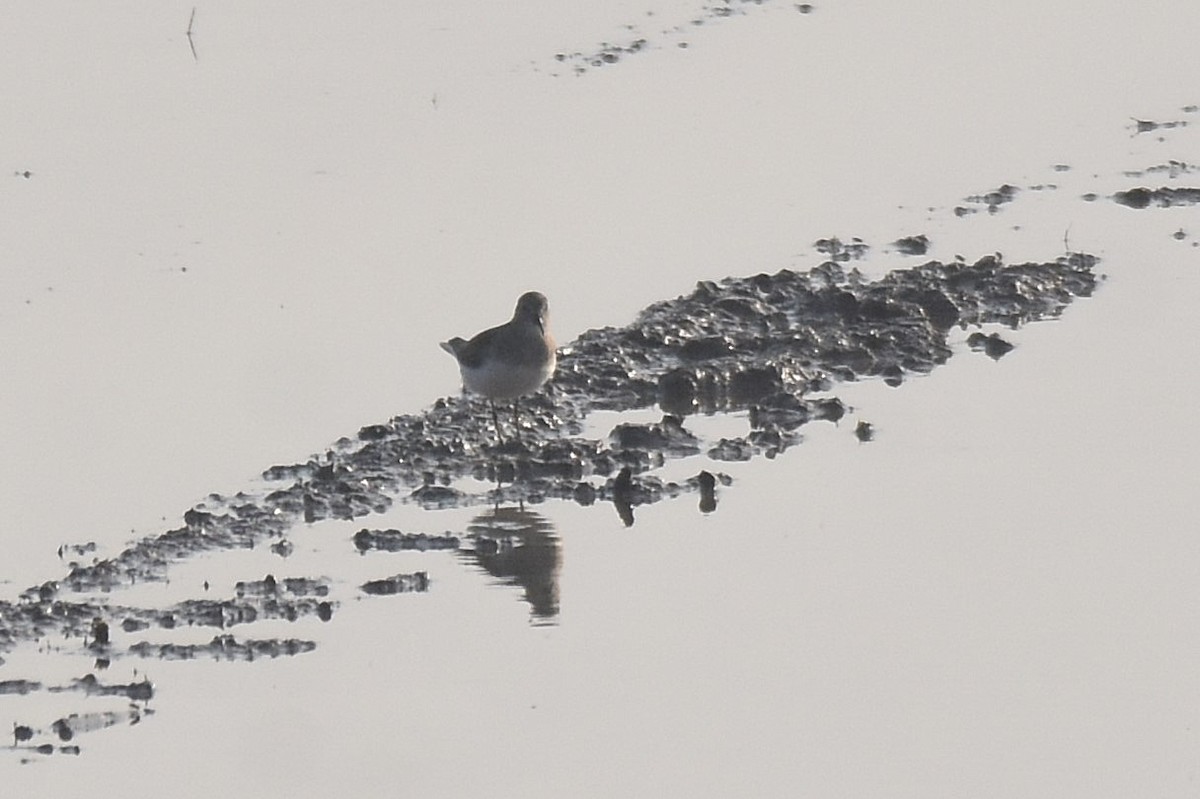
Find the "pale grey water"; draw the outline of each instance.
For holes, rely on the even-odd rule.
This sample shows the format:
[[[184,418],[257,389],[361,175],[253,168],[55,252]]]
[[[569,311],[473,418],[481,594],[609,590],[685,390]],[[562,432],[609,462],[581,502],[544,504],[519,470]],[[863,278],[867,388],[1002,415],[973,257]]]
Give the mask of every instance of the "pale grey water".
[[[1200,66],[1181,57],[1200,10],[1182,1],[1146,10],[1127,4],[822,4],[806,16],[781,3],[692,28],[698,5],[603,6],[584,3],[327,11],[316,5],[198,5],[195,62],[182,35],[192,6],[94,8],[37,5],[9,11],[0,46],[7,164],[0,187],[5,223],[0,299],[5,596],[60,573],[58,543],[95,540],[110,554],[135,536],[163,531],[205,493],[249,486],[263,466],[304,458],[340,436],[458,390],[456,368],[435,342],[503,318],[519,292],[535,287],[550,296],[560,341],[599,324],[624,324],[644,304],[689,290],[695,280],[819,264],[812,240],[859,235],[878,247],[903,234],[929,234],[937,257],[1054,258],[1063,244],[1101,254],[1107,283],[1062,318],[1010,334],[1018,349],[997,363],[963,349],[947,366],[895,390],[870,382],[844,392],[857,411],[840,426],[811,427],[804,444],[776,460],[723,466],[736,480],[707,517],[688,498],[644,508],[628,531],[609,508],[538,505],[562,547],[557,625],[535,625],[519,588],[505,587],[443,553],[389,556],[388,571],[430,570],[430,593],[347,602],[334,624],[279,625],[278,634],[316,637],[315,653],[255,664],[116,662],[113,678],[143,668],[160,691],[143,723],[80,736],[83,754],[26,765],[0,757],[5,784],[46,793],[99,784],[122,795],[205,795],[235,783],[247,793],[313,795],[360,785],[365,793],[538,795],[1192,796],[1197,779],[1197,600],[1195,364],[1189,344],[1199,277],[1194,208],[1137,211],[1080,197],[1162,179],[1121,176],[1169,160],[1194,161],[1200,116],[1186,113]],[[230,582],[281,569],[277,557],[258,551],[191,562],[129,601],[187,595],[203,579]],[[628,22],[651,42],[649,50],[576,79],[552,56],[629,36]],[[320,570],[321,554],[363,525],[324,523],[298,533],[289,571]],[[24,649],[9,656],[0,676],[80,676],[89,661]],[[368,525],[462,531],[479,512],[400,509]],[[1060,187],[1028,192],[994,216],[953,217],[952,206],[1003,183]],[[0,696],[0,725],[65,711]],[[1190,121],[1189,126],[1134,136],[1129,117]],[[878,440],[861,446],[851,433],[856,417],[876,425]],[[877,252],[861,268],[877,274],[906,261]],[[372,555],[339,589],[377,575]]]

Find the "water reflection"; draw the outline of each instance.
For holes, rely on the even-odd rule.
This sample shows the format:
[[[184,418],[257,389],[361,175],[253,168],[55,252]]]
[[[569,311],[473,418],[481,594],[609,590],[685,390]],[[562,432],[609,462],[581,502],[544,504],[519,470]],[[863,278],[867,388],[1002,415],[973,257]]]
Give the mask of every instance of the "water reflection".
[[[653,477],[634,478],[632,469],[626,465],[611,482],[609,495],[619,518],[626,527],[632,527],[635,521],[634,510],[637,506],[657,501],[664,496],[675,496],[685,490],[699,490],[699,511],[706,516],[717,509],[716,486],[719,478],[705,470],[681,484],[665,483]],[[730,482],[726,475],[721,478],[726,485]]]
[[[559,589],[558,582],[561,566],[561,544],[553,525],[541,514],[517,506],[493,509],[473,519],[467,526],[468,537],[474,541],[474,549],[460,552],[463,557],[478,564],[485,571],[506,584],[524,588],[524,599],[530,604],[534,624],[552,624],[559,611]]]

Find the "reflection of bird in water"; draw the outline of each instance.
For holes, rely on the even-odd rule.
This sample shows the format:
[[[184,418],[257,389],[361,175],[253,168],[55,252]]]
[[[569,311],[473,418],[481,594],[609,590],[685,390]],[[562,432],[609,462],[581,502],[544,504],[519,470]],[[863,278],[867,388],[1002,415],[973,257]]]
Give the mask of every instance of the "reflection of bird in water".
[[[519,508],[497,508],[474,519],[467,527],[468,536],[474,540],[474,551],[462,551],[462,556],[476,562],[488,573],[507,584],[523,587],[526,601],[530,604],[536,621],[547,623],[559,613],[559,595],[558,580],[561,564],[560,542],[551,523],[539,514]]]

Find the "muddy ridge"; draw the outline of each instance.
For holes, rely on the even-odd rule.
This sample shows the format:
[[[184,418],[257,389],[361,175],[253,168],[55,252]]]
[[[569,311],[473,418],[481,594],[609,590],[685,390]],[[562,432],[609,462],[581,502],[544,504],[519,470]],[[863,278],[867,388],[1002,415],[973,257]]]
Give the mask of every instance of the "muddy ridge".
[[[0,602],[0,658],[20,644],[58,636],[67,650],[93,658],[99,671],[118,658],[241,661],[298,655],[318,645],[307,638],[251,638],[229,632],[267,619],[332,621],[338,612],[329,577],[256,576],[237,582],[231,596],[191,598],[163,608],[140,608],[111,601],[124,586],[166,579],[172,564],[204,552],[245,550],[265,545],[282,558],[292,553],[286,534],[301,523],[362,518],[404,501],[424,507],[477,506],[497,507],[459,535],[364,528],[340,544],[347,556],[399,552],[457,552],[459,559],[523,589],[537,619],[551,619],[557,612],[558,543],[549,525],[523,506],[556,499],[587,505],[610,503],[623,523],[633,525],[637,506],[683,495],[697,496],[701,514],[717,509],[717,487],[731,485],[727,474],[705,470],[686,480],[667,481],[651,472],[669,461],[703,452],[716,463],[775,457],[800,442],[800,429],[812,422],[838,422],[848,410],[835,393],[840,382],[877,378],[896,386],[945,362],[952,355],[951,331],[988,325],[1011,327],[1058,316],[1075,298],[1089,296],[1097,286],[1093,257],[1075,253],[1047,263],[1006,264],[995,255],[970,263],[933,261],[872,280],[846,265],[865,244],[827,241],[830,260],[813,269],[700,282],[690,294],[649,306],[628,326],[590,330],[562,349],[556,375],[543,391],[521,403],[519,415],[502,414],[498,431],[487,403],[470,395],[440,399],[425,411],[370,425],[303,463],[272,466],[263,473],[266,489],[229,495],[213,494],[184,513],[179,527],[135,542],[115,556],[73,563],[63,578],[30,587],[16,603]],[[75,689],[133,702],[131,710],[20,727],[30,738],[14,742],[34,751],[61,751],[62,733],[140,720],[154,691],[150,682],[105,686],[90,674]],[[392,601],[380,597],[437,590],[426,571],[397,574],[393,568],[356,587],[362,601]],[[687,427],[692,415],[745,412],[751,429],[743,436],[705,442]],[[657,406],[664,412],[660,422],[618,424],[603,438],[585,436],[586,418],[595,410],[626,411]],[[976,332],[968,344],[996,359],[1012,348],[999,334]],[[216,631],[206,643],[162,642],[149,635],[197,627]],[[40,680],[25,678],[0,681],[0,694],[22,695],[44,690]],[[78,545],[59,550],[64,555],[93,555],[93,547]],[[864,443],[875,435],[869,423],[852,431]],[[60,743],[35,743],[37,730],[58,738]],[[501,504],[522,505],[508,514]]]
[[[650,306],[628,327],[591,330],[562,349],[557,371],[547,389],[521,403],[519,430],[506,418],[497,432],[485,401],[469,396],[440,399],[428,410],[364,428],[304,463],[274,466],[263,472],[266,481],[285,484],[263,494],[213,495],[183,515],[183,526],[137,542],[115,557],[73,567],[62,580],[29,588],[19,606],[4,608],[6,618],[53,606],[61,591],[107,591],[138,581],[162,579],[171,563],[199,552],[248,548],[282,537],[293,525],[330,518],[352,519],[388,509],[397,499],[431,506],[464,505],[513,499],[538,502],[550,498],[591,501],[611,498],[613,477],[625,467],[637,476],[672,458],[695,454],[702,444],[685,428],[688,414],[749,411],[752,431],[725,445],[743,445],[751,455],[774,455],[795,443],[794,430],[811,421],[840,419],[846,408],[831,392],[839,382],[878,377],[898,387],[909,375],[927,373],[950,358],[949,330],[993,323],[1015,328],[1028,322],[1058,316],[1075,297],[1089,296],[1096,286],[1092,257],[1078,253],[1052,262],[1008,265],[991,255],[972,264],[931,262],[871,280],[832,261],[805,272],[788,271],[698,284],[691,294]],[[632,410],[657,405],[667,414],[659,424],[619,425],[606,440],[582,437],[583,421],[592,410]],[[82,605],[76,610],[42,613],[47,621],[84,624],[98,608]],[[698,484],[657,485],[647,478],[651,498],[697,490]],[[355,542],[360,548],[405,547],[365,530]],[[426,537],[424,546],[452,546],[452,541]],[[1001,337],[988,338],[989,353],[1005,347]],[[455,486],[466,478],[481,486],[474,492]]]

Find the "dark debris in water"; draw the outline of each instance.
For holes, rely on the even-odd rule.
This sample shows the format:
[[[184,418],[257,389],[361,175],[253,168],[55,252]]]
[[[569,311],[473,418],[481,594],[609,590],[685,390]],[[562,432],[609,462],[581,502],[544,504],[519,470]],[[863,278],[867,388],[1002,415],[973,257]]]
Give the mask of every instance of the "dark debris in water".
[[[1194,205],[1200,202],[1200,188],[1180,187],[1175,188],[1167,187],[1152,189],[1138,187],[1123,191],[1119,191],[1113,196],[1113,200],[1118,203],[1134,209],[1145,209],[1152,205],[1162,208],[1184,205]]]
[[[1128,170],[1121,173],[1127,178],[1141,178],[1151,174],[1163,174],[1168,178],[1173,180],[1185,174],[1190,174],[1200,171],[1200,166],[1183,161],[1171,159],[1164,163],[1156,164],[1141,170]]]
[[[653,46],[649,37],[653,38],[654,34],[641,34],[637,25],[627,24],[625,28],[629,37],[622,43],[605,42],[593,49],[585,51],[560,51],[553,56],[556,62],[570,67],[573,74],[580,77],[590,70],[616,64],[626,57],[643,51]],[[772,0],[721,0],[721,2],[702,4],[687,22],[667,27],[659,32],[664,39],[676,39],[697,27],[708,23],[744,15],[748,9],[769,4]],[[797,4],[793,7],[802,14],[812,13],[812,4]],[[677,48],[686,48],[688,43],[684,41],[676,41]]]
[[[420,571],[409,574],[399,574],[389,577],[369,581],[360,587],[363,592],[369,595],[391,595],[414,592],[420,593],[429,590],[430,581],[427,572]]]
[[[996,214],[1003,205],[1010,203],[1014,200],[1019,189],[1011,184],[1003,184],[999,188],[965,198],[965,202],[985,206],[989,214]],[[973,213],[978,209],[965,206],[955,207],[955,215],[962,216]]]
[[[159,644],[143,641],[129,647],[129,652],[140,657],[167,660],[189,660],[204,657],[216,660],[237,661],[252,661],[257,659],[296,655],[314,650],[317,644],[312,641],[292,639],[249,639],[240,641],[231,635],[218,635],[207,644],[183,644],[167,643]]]
[[[813,246],[816,251],[829,257],[832,261],[844,263],[853,260],[861,260],[868,254],[870,247],[861,239],[857,237],[852,237],[849,242],[844,242],[836,237],[818,239]]]
[[[453,535],[436,536],[423,533],[405,533],[395,529],[373,530],[363,528],[352,538],[356,549],[362,553],[373,550],[385,552],[443,550],[457,550],[460,545],[460,539]]]
[[[143,717],[154,712],[145,706],[153,690],[148,690],[131,697],[131,702],[125,709],[74,713],[60,717],[43,726],[20,723],[13,724],[13,749],[20,753],[30,753],[45,756],[55,754],[79,755],[82,748],[75,742],[78,735],[110,728],[121,724],[132,725],[139,723]]]
[[[1167,130],[1182,127],[1186,127],[1189,123],[1185,120],[1175,120],[1164,122],[1159,122],[1151,120],[1135,119],[1133,121],[1133,126],[1135,134],[1147,133],[1159,130]]]
[[[893,245],[901,254],[913,256],[925,255],[929,249],[930,241],[924,234],[920,234],[901,238],[893,242]]]
[[[995,333],[987,335],[977,332],[972,334],[967,338],[967,343],[974,351],[982,351],[994,360],[998,360],[1012,350],[1014,346]]]

